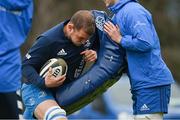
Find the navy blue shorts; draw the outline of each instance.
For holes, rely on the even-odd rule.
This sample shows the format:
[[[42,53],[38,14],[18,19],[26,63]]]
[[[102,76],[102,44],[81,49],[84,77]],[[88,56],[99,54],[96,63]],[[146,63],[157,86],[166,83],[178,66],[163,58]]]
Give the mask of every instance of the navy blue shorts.
[[[163,113],[167,113],[168,111],[168,106],[170,98],[171,85],[165,85],[163,86],[159,86],[150,88],[146,88],[137,90],[133,90],[131,91],[132,95],[133,105],[133,113],[134,115],[147,114],[159,113],[159,112]]]

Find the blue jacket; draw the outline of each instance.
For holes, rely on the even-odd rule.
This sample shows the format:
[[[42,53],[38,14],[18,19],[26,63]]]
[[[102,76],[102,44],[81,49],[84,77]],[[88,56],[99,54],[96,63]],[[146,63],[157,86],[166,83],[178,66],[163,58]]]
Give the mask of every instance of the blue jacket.
[[[20,47],[25,40],[29,31],[29,29],[31,25],[33,10],[33,0],[0,0],[0,70],[0,92],[7,92],[16,91],[19,87],[20,89],[21,71],[21,62]]]
[[[132,90],[136,90],[138,89],[158,86],[170,84],[174,81],[172,75],[170,71],[163,60],[161,55],[159,39],[153,24],[151,15],[144,7],[139,4],[137,0],[118,0],[114,5],[107,7],[115,14],[113,18],[112,18],[115,23],[119,25],[121,34],[123,36],[121,41],[120,44],[126,51],[126,55],[128,64],[128,73],[130,80]]]

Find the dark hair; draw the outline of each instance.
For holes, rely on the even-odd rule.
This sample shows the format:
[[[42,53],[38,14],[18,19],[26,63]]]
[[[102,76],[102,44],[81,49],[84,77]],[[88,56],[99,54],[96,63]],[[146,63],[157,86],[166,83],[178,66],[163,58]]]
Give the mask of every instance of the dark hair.
[[[89,35],[92,35],[95,31],[95,21],[93,16],[90,11],[86,10],[80,10],[78,11],[71,17],[70,21],[73,25],[74,24],[75,29],[79,30],[82,29]]]

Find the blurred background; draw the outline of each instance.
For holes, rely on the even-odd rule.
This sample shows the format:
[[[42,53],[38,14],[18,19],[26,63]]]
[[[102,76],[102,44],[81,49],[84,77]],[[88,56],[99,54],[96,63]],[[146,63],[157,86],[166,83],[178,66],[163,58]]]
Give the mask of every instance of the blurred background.
[[[180,89],[180,54],[179,56],[180,48],[180,0],[138,0],[142,5],[152,13],[154,21],[155,26],[160,39],[162,54],[163,58],[172,72],[174,77],[176,81],[172,88],[172,95],[171,106],[176,106],[170,109],[170,113],[176,113],[180,116],[180,97],[179,93]],[[90,10],[92,9],[103,10],[109,13],[102,1],[103,0],[42,0],[34,0],[35,12],[34,10],[33,24],[32,28],[27,40],[22,47],[22,52],[23,57],[35,40],[37,36],[50,28],[66,19],[69,19],[72,14],[81,9],[86,9]],[[114,86],[104,94],[97,99],[92,103],[74,114],[69,118],[80,118],[80,115],[83,115],[82,118],[93,118],[91,119],[98,118],[103,118],[101,115],[109,114],[104,117],[107,118],[121,118],[125,119],[125,117],[129,117],[128,114],[132,114],[132,109],[130,108],[132,103],[129,88],[128,78],[125,74],[120,81]],[[173,114],[173,117],[177,118],[177,116]],[[90,117],[88,113],[92,113]],[[109,107],[113,105],[113,108]],[[114,95],[110,97],[109,95]]]

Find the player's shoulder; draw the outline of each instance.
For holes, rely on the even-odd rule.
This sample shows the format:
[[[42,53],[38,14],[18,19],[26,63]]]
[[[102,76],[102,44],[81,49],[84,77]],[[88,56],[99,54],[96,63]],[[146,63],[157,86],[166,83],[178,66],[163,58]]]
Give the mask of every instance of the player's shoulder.
[[[65,35],[64,34],[63,30],[64,26],[63,22],[62,22],[58,24],[48,30],[41,34],[41,36],[45,36],[46,37],[49,39],[51,39],[56,40],[58,38],[62,38],[60,37]]]
[[[40,36],[42,35],[38,36],[34,44],[41,45],[49,45],[53,43],[54,42],[47,37],[45,36]]]
[[[55,33],[57,30],[62,28],[63,27],[61,23],[58,24],[44,32],[44,33],[41,34],[44,36],[48,36]]]

